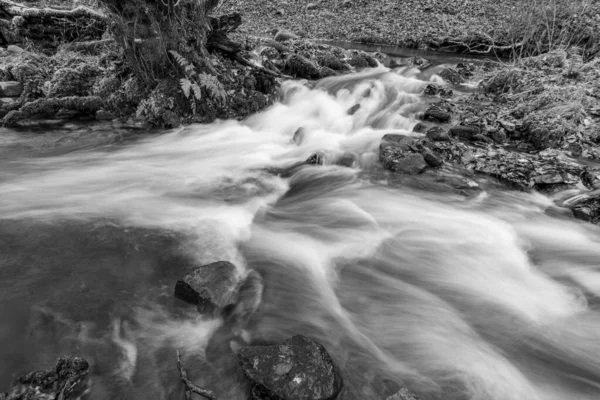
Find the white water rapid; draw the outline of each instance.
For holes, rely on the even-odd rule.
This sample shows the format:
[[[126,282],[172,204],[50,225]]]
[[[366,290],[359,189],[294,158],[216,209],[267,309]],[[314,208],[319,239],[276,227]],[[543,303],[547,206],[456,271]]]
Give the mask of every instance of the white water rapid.
[[[481,189],[461,190],[430,174],[406,179],[383,172],[377,157],[380,138],[387,133],[414,135],[415,114],[427,105],[420,94],[430,77],[408,67],[394,71],[383,68],[324,80],[311,89],[297,82],[284,83],[281,102],[245,121],[223,121],[209,125],[193,126],[123,144],[52,153],[29,152],[0,160],[0,383],[7,388],[14,371],[50,365],[57,356],[67,353],[81,354],[92,364],[92,399],[173,399],[182,397],[175,366],[175,349],[181,350],[193,381],[215,391],[221,399],[245,399],[245,384],[231,353],[203,351],[220,322],[202,320],[193,310],[171,298],[173,286],[187,259],[199,264],[229,259],[242,271],[252,267],[263,275],[266,287],[262,305],[247,330],[256,343],[276,342],[301,332],[324,344],[342,371],[346,388],[341,399],[384,399],[386,381],[402,383],[426,400],[596,400],[600,398],[600,228],[562,216],[552,201],[541,195],[508,191],[477,177],[453,175],[451,182],[479,182]],[[316,152],[323,152],[325,165],[297,167],[289,177],[279,177],[267,171],[301,162]],[[2,131],[1,147],[23,140],[18,132]],[[335,165],[335,160],[352,153],[354,161],[350,167]],[[346,111],[357,103],[361,107],[351,116]],[[292,139],[299,127],[304,129],[296,143]]]

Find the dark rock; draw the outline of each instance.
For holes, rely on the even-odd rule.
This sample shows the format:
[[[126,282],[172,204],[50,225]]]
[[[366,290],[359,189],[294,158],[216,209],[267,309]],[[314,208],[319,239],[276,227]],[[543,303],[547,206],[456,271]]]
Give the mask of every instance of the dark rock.
[[[420,133],[424,132],[427,128],[428,127],[424,124],[420,122],[418,122],[413,128],[413,132]]]
[[[572,209],[573,216],[577,219],[578,219],[589,222],[592,221],[592,209],[589,207],[583,206],[579,206],[581,207],[576,207]]]
[[[435,126],[429,129],[428,129],[426,133],[426,137],[433,141],[450,141],[451,139],[447,132],[442,128],[437,126]]]
[[[312,10],[316,10],[318,8],[318,4],[314,3],[310,3],[306,6],[306,10],[310,11]]]
[[[387,134],[382,137],[382,143],[388,142],[395,144],[393,145],[403,151],[407,151],[411,150],[414,145],[416,144],[416,140],[412,137],[398,134]]]
[[[491,137],[496,143],[501,144],[505,143],[507,139],[507,137],[506,133],[502,130],[496,130],[489,132],[489,133]]]
[[[320,69],[310,61],[304,57],[298,54],[291,54],[285,62],[284,71],[295,77],[299,78],[310,79],[318,79],[320,76]]]
[[[116,119],[116,116],[112,113],[108,111],[104,110],[98,110],[95,116],[96,120],[103,121],[112,120]]]
[[[349,61],[350,65],[356,68],[367,68],[369,67],[374,68],[379,65],[376,59],[369,55],[365,53],[354,53]]]
[[[425,160],[428,165],[434,168],[438,168],[442,166],[444,162],[443,158],[438,155],[431,150],[427,148],[424,148],[421,152]]]
[[[431,66],[431,62],[428,60],[424,58],[419,56],[416,56],[410,59],[410,65],[418,67],[419,69],[423,69],[427,68]]]
[[[451,128],[449,132],[451,136],[466,140],[472,140],[475,136],[480,134],[481,132],[480,128],[476,126],[467,126],[459,125]]]
[[[478,141],[488,143],[492,143],[493,141],[492,139],[482,134],[477,134],[472,137],[473,142],[474,141]]]
[[[356,104],[347,110],[347,114],[349,115],[353,115],[360,109],[361,105],[360,104]]]
[[[19,82],[13,81],[7,82],[0,82],[0,97],[19,97],[22,93],[24,89],[23,85]]]
[[[275,13],[275,15],[279,16],[283,16],[285,15],[285,11],[282,9],[278,9]]]
[[[77,357],[67,356],[62,357],[58,360],[54,369],[44,370],[39,370],[18,375],[15,379],[10,393],[0,396],[0,400],[4,396],[7,400],[38,399],[71,399],[80,398],[85,391],[89,389],[89,382],[87,378],[89,370],[89,364],[83,358]]]
[[[332,69],[327,67],[321,67],[320,70],[320,77],[321,79],[333,76],[338,76],[338,73]]]
[[[325,54],[318,58],[318,62],[321,66],[329,68],[336,71],[347,71],[350,69],[347,63],[331,54]]]
[[[456,68],[459,74],[463,77],[467,79],[472,77],[474,73],[476,68],[474,64],[472,63],[460,63],[458,64],[457,64]]]
[[[321,153],[314,153],[316,154],[312,154],[305,162],[306,164],[313,165],[323,165],[324,157],[325,156]]]
[[[293,39],[297,39],[300,37],[299,36],[290,31],[286,30],[281,30],[276,33],[276,34],[274,38],[275,41],[280,42],[281,42]]]
[[[238,285],[240,281],[236,268],[232,263],[225,261],[218,261],[218,262],[195,268],[184,277],[176,283],[174,294],[176,298],[198,307],[198,311],[203,314],[216,315],[220,314],[224,308],[235,304]]]
[[[262,301],[262,297],[264,289],[264,282],[262,277],[256,270],[251,270],[247,275],[239,288],[235,305],[228,307],[224,312],[224,316],[227,322],[234,325],[236,331],[242,330],[250,319],[258,309]]]
[[[402,388],[402,389],[392,396],[389,397],[385,400],[420,400],[418,396],[407,389],[406,388]]]
[[[357,158],[355,154],[348,152],[347,152],[335,160],[335,165],[343,166],[346,167],[350,168],[354,166],[357,161]]]
[[[343,387],[343,382],[332,359],[323,346],[301,335],[297,335],[285,341],[278,345],[245,347],[240,350],[238,355],[241,367],[245,375],[253,384],[251,399],[260,400],[335,400]]]
[[[464,79],[458,71],[452,68],[444,68],[439,74],[440,77],[454,85],[458,85],[464,83]]]
[[[384,166],[388,169],[395,172],[400,172],[410,174],[419,174],[427,168],[427,163],[422,155],[417,153],[411,153],[403,157],[399,157],[394,159],[389,159],[388,161],[384,162]]]
[[[436,122],[445,123],[451,121],[451,116],[449,112],[444,110],[438,106],[433,105],[428,107],[424,113],[423,118],[424,120],[428,120]]]
[[[442,97],[452,97],[453,95],[453,91],[451,90],[435,84],[428,84],[424,90],[424,94],[430,96],[434,96],[438,95]]]
[[[300,126],[295,132],[293,136],[293,142],[297,143],[299,145],[301,144],[303,140],[306,133],[305,132],[305,128],[301,127]]]

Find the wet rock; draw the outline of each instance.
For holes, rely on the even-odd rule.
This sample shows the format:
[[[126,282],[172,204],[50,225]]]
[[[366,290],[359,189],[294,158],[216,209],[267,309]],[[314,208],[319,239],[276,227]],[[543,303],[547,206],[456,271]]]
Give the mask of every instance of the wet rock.
[[[275,15],[279,16],[283,16],[285,15],[285,11],[282,9],[278,9],[275,13]]]
[[[583,206],[579,206],[572,209],[573,216],[577,219],[589,222],[593,221],[592,220],[592,209],[589,207]]]
[[[317,61],[321,66],[329,68],[336,71],[347,71],[350,69],[348,64],[339,58],[338,58],[331,54],[326,54],[319,56]]]
[[[112,113],[108,111],[104,110],[98,110],[95,116],[96,120],[101,121],[113,120],[116,119],[116,116]]]
[[[56,364],[55,368],[47,370],[40,370],[22,374],[17,376],[9,393],[4,395],[4,399],[11,400],[34,399],[73,399],[80,398],[89,387],[88,375],[89,369],[89,364],[83,358],[67,356],[59,359]]]
[[[0,82],[0,97],[18,97],[22,94],[23,90],[23,86],[20,82],[12,81],[6,82]]]
[[[299,145],[302,144],[304,138],[306,134],[305,129],[306,128],[300,127],[295,131],[292,141]]]
[[[493,141],[492,139],[482,134],[477,134],[472,137],[473,142],[474,141],[476,141],[488,143],[492,143]]]
[[[9,45],[7,48],[7,52],[14,54],[21,54],[26,52],[27,51],[18,46],[14,45]]]
[[[421,152],[425,160],[428,165],[434,168],[438,168],[442,166],[444,162],[443,158],[431,150],[427,148],[424,148]]]
[[[175,284],[174,297],[193,305],[197,306],[199,312],[203,314],[214,315],[220,314],[224,308],[234,305],[236,301],[237,290],[240,279],[235,266],[231,263],[226,261],[218,261],[218,262],[195,268]]]
[[[502,130],[497,129],[490,132],[489,133],[492,139],[498,144],[502,144],[506,142],[507,138],[507,137],[506,133]]]
[[[459,125],[451,128],[449,132],[451,136],[456,137],[460,139],[467,140],[473,140],[475,136],[480,134],[481,132],[480,128],[476,126],[467,126]]]
[[[427,128],[427,125],[424,124],[420,122],[413,127],[413,132],[420,133],[424,132]]]
[[[291,54],[285,62],[284,71],[292,76],[299,78],[310,79],[318,79],[320,76],[320,69],[314,64],[310,61],[304,57],[298,54]]]
[[[436,126],[433,127],[429,129],[428,129],[426,133],[426,137],[433,141],[450,141],[451,139],[449,135],[443,128]]]
[[[357,162],[357,156],[352,153],[348,152],[343,154],[335,160],[335,165],[343,166],[345,167],[352,168]]]
[[[451,116],[449,112],[435,105],[431,105],[433,106],[428,107],[424,113],[423,119],[426,120],[443,123],[449,122],[451,120]]]
[[[240,364],[245,375],[253,384],[251,399],[258,400],[335,400],[343,387],[343,382],[332,359],[323,346],[301,335],[297,335],[277,345],[267,346],[255,346],[242,348],[238,354]]]
[[[454,92],[450,89],[445,88],[442,86],[434,84],[428,84],[424,90],[424,94],[430,96],[436,96],[438,95],[442,97],[452,97]]]
[[[454,85],[458,85],[464,83],[464,79],[458,71],[452,68],[444,68],[439,74],[440,77]]]
[[[320,77],[321,79],[333,76],[338,76],[338,73],[332,69],[327,67],[321,67],[320,70]]]
[[[409,174],[418,174],[428,167],[423,155],[419,153],[415,139],[404,135],[390,134],[386,134],[382,139],[380,150],[379,158],[385,168],[391,171]]]
[[[389,397],[385,400],[420,400],[418,396],[407,389],[406,388],[402,388],[402,389],[392,396]]]
[[[355,104],[347,110],[347,114],[349,115],[353,115],[360,109],[361,105],[359,104]]]
[[[318,153],[312,154],[305,162],[305,164],[314,165],[323,165],[324,159],[324,154],[319,152]]]
[[[251,270],[244,279],[237,293],[235,304],[224,310],[224,316],[227,323],[233,325],[234,333],[239,333],[247,324],[250,319],[258,309],[261,303],[264,289],[264,282],[262,277],[256,270]]]
[[[318,4],[314,3],[310,3],[306,6],[306,10],[309,11],[316,10],[318,8]]]
[[[420,69],[425,69],[431,66],[431,62],[428,60],[424,58],[419,56],[416,56],[410,59],[410,65],[418,67]]]
[[[342,4],[343,7],[346,8],[350,8],[353,4],[352,0],[344,0],[344,2]]]
[[[276,34],[274,38],[275,41],[280,42],[281,42],[293,39],[299,39],[299,36],[292,32],[287,30],[279,30]]]
[[[379,65],[376,59],[369,55],[365,53],[354,53],[349,61],[350,65],[356,68],[369,68],[367,67],[374,68]]]
[[[423,155],[417,153],[414,153],[403,156],[404,157],[391,158],[384,162],[384,166],[388,169],[395,172],[400,172],[413,175],[418,174],[425,170],[428,165]]]

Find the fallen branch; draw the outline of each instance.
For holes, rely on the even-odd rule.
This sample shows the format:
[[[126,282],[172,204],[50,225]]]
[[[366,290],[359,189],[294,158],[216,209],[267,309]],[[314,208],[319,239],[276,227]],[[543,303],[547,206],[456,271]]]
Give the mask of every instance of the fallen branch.
[[[212,391],[202,388],[196,385],[190,381],[187,377],[187,373],[182,364],[180,353],[181,352],[177,351],[177,366],[179,370],[180,374],[180,379],[185,386],[186,390],[185,395],[186,400],[192,400],[192,393],[195,393],[206,398],[210,400],[217,400],[217,398]]]

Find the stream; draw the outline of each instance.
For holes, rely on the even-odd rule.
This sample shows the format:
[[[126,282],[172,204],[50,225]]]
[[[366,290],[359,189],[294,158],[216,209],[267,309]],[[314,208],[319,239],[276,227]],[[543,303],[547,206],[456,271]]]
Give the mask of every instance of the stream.
[[[222,321],[204,319],[190,306],[173,298],[173,286],[188,268],[220,260],[232,261],[240,270],[256,269],[266,281],[263,302],[247,329],[253,343],[274,343],[302,333],[323,344],[343,373],[345,386],[341,399],[386,399],[385,381],[403,383],[425,400],[597,400],[600,396],[600,229],[567,216],[550,199],[540,194],[511,191],[483,177],[469,175],[449,167],[437,175],[400,176],[383,170],[377,156],[381,137],[391,132],[414,136],[415,114],[428,106],[420,93],[434,74],[407,67],[392,70],[383,67],[319,81],[312,89],[297,82],[284,82],[279,103],[243,121],[221,121],[208,125],[195,125],[160,134],[137,134],[120,141],[110,139],[122,135],[108,125],[74,127],[68,132],[40,134],[1,130],[0,140],[0,389],[7,389],[15,372],[51,367],[60,354],[78,354],[90,361],[92,385],[89,399],[182,399],[174,351],[180,350],[191,380],[214,391],[220,399],[246,399],[247,384],[232,352],[210,344]],[[303,166],[286,178],[268,172],[273,168],[285,168],[317,152],[323,153],[324,166]],[[336,166],[335,160],[352,153],[351,166]],[[292,139],[300,126],[304,132],[296,143]],[[351,116],[346,111],[357,103],[361,107]]]

